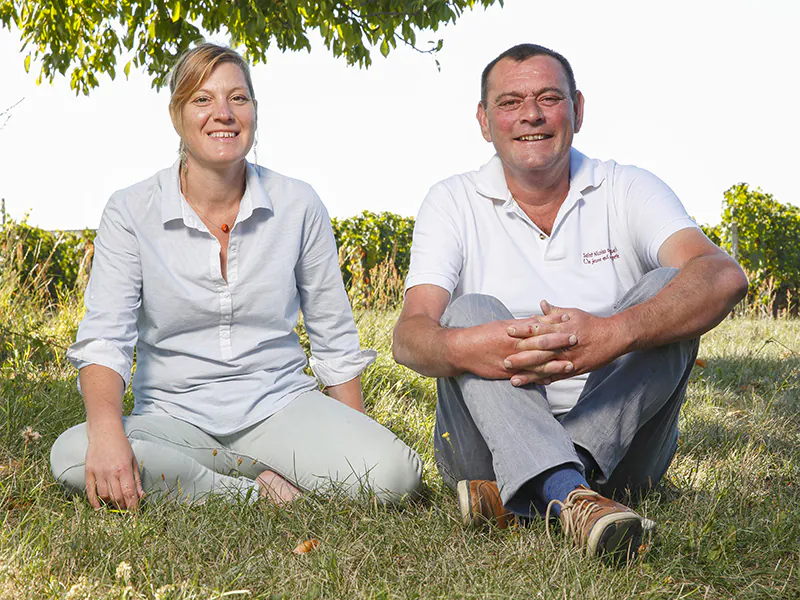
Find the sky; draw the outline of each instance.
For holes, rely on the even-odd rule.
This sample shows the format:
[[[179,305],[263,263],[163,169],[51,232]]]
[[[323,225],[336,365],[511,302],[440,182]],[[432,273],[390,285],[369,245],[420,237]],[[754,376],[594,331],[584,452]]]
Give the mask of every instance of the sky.
[[[649,169],[672,187],[699,223],[719,223],[724,190],[741,181],[764,190],[781,202],[800,204],[789,167],[800,159],[800,81],[799,2],[784,0],[751,0],[647,2],[572,0],[568,3],[506,0],[505,5],[466,12],[455,24],[417,37],[420,48],[429,40],[444,39],[439,71],[433,57],[400,47],[385,58],[375,49],[372,68],[359,69],[331,56],[318,37],[312,36],[312,52],[282,53],[276,50],[252,72],[258,104],[257,163],[312,184],[334,217],[348,217],[365,210],[415,216],[430,186],[454,174],[477,169],[493,156],[493,147],[482,139],[475,117],[481,71],[490,60],[515,43],[532,42],[553,48],[569,58],[586,101],[584,124],[573,145],[588,156]],[[146,75],[132,71],[129,80],[103,78],[89,97],[76,97],[64,76],[36,87],[37,65],[25,74],[18,32],[0,29],[0,113],[24,97],[0,132],[0,194],[11,217],[48,229],[95,228],[110,194],[173,164],[179,143],[168,116],[168,92],[153,90]],[[210,40],[227,44],[223,35]]]

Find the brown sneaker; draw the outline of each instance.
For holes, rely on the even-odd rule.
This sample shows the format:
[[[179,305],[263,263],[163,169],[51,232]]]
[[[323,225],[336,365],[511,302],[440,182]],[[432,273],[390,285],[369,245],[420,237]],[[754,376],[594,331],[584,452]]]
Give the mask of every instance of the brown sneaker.
[[[585,548],[589,556],[601,556],[615,559],[622,558],[631,559],[636,556],[642,539],[643,527],[643,518],[626,506],[602,496],[594,491],[581,486],[572,491],[563,503],[555,499],[548,505],[546,517],[549,537],[549,518],[551,507],[556,504],[561,506],[560,520],[564,531],[579,548]]]
[[[458,482],[457,489],[460,511],[464,525],[471,527],[482,527],[488,524],[494,525],[501,529],[505,529],[515,521],[515,516],[503,506],[498,488],[495,481],[481,480],[462,480]]]

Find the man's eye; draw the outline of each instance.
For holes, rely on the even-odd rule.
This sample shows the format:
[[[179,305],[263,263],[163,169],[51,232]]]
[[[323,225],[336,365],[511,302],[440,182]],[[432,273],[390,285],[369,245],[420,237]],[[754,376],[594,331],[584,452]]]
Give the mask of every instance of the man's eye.
[[[498,106],[503,109],[511,109],[517,107],[521,102],[517,99],[509,99],[500,102]]]
[[[559,103],[563,99],[556,96],[547,96],[540,99],[538,103],[548,106],[553,106]]]

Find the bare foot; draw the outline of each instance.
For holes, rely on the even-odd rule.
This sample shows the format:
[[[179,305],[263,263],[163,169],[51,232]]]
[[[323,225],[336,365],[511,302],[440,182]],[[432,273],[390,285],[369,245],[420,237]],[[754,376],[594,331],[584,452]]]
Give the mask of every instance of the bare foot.
[[[280,505],[293,501],[301,495],[300,490],[276,473],[266,470],[259,475],[256,479],[260,487],[260,497],[268,499],[274,503]]]

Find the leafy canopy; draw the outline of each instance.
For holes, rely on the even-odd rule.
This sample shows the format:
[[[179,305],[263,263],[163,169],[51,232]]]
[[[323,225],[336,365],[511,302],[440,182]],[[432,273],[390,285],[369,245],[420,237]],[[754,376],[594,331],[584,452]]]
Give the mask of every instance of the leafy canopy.
[[[27,53],[23,62],[28,71],[33,60],[42,65],[36,82],[53,81],[56,74],[68,75],[72,90],[85,94],[98,85],[98,75],[104,73],[115,78],[121,56],[132,57],[122,68],[127,77],[132,66],[145,68],[156,87],[163,86],[176,56],[205,36],[227,31],[234,47],[243,47],[246,57],[254,63],[265,62],[268,48],[274,44],[281,50],[310,50],[308,32],[318,30],[326,46],[336,57],[343,56],[349,64],[367,67],[371,64],[370,48],[378,47],[385,57],[400,42],[416,48],[416,31],[435,30],[441,25],[453,22],[468,8],[478,5],[486,7],[504,0],[196,0],[148,0],[141,2],[126,0],[0,0],[0,25],[19,29]],[[434,52],[441,48],[441,40],[437,44],[422,52]]]

